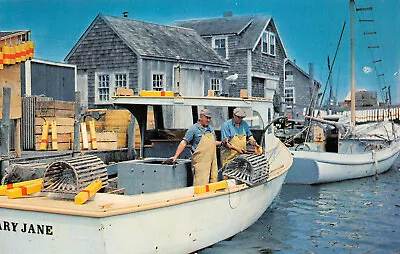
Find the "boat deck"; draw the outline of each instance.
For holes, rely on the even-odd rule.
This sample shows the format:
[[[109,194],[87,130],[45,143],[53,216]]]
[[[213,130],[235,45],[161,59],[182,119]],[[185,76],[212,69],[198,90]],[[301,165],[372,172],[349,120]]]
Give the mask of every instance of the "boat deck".
[[[189,187],[168,191],[130,196],[102,193],[97,193],[94,198],[88,201],[83,205],[76,205],[73,200],[60,199],[57,195],[42,193],[23,198],[15,199],[9,199],[5,196],[0,196],[0,208],[23,210],[80,216],[93,217],[99,218],[148,210],[181,204],[198,200],[205,199],[237,192],[249,188],[244,184],[236,185],[234,180],[228,180],[228,188],[221,190],[199,194],[194,194],[194,187]]]

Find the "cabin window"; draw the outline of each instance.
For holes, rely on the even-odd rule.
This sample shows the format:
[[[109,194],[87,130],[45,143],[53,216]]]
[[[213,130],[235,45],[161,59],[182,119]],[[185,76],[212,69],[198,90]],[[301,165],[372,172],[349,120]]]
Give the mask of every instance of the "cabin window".
[[[98,98],[100,102],[108,101],[110,98],[110,75],[106,74],[100,74],[102,75],[98,75]]]
[[[152,77],[152,89],[155,91],[163,91],[164,89],[164,74],[153,74]]]
[[[293,87],[288,87],[290,88],[285,88],[285,101],[287,104],[287,108],[292,108],[292,107],[295,102],[295,88]]]
[[[290,81],[290,82],[294,81],[293,76],[293,71],[285,71],[285,81]]]
[[[115,90],[118,88],[127,88],[127,74],[121,73],[117,73],[119,74],[115,74],[114,78]]]
[[[271,55],[275,56],[276,54],[276,37],[274,33],[266,31],[263,32],[261,43],[261,49],[262,53],[270,54]]]
[[[212,46],[217,53],[221,56],[226,59],[228,58],[227,43],[227,37],[214,37],[212,40]]]
[[[221,83],[221,79],[215,78],[211,78],[210,81],[210,90],[214,90],[216,96],[220,95],[222,90]]]

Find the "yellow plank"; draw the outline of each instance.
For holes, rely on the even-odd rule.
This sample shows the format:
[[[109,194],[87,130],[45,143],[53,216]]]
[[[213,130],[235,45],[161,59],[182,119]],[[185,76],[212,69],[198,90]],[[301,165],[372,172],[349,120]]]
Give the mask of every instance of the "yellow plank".
[[[97,180],[93,182],[87,187],[75,196],[75,204],[81,205],[91,198],[94,195],[102,188],[102,181],[99,179],[97,179]]]
[[[51,125],[52,131],[52,150],[58,150],[58,146],[57,133],[57,125],[55,120],[52,121],[52,127]]]
[[[98,147],[97,146],[96,132],[95,127],[95,122],[96,121],[92,120],[90,122],[90,131],[92,147],[93,150],[97,150]]]
[[[37,183],[41,183],[43,182],[43,178],[39,178],[37,179],[21,182],[11,184],[3,185],[0,186],[0,195],[6,195],[8,190],[18,187],[32,184]]]
[[[87,150],[89,149],[88,138],[87,132],[86,125],[85,123],[80,123],[81,130],[82,144],[82,149]]]
[[[151,91],[141,90],[139,94],[141,96],[147,97],[145,96],[154,97],[174,97],[174,92],[172,91]]]
[[[50,123],[48,122],[44,122],[43,127],[42,137],[40,149],[41,150],[43,151],[47,149],[48,136]]]
[[[194,193],[196,194],[200,194],[208,192],[213,192],[219,190],[224,189],[228,187],[228,185],[227,181],[219,181],[221,182],[212,183],[205,185],[199,186],[195,186],[194,189]]]
[[[7,195],[9,199],[12,199],[21,197],[36,193],[41,191],[42,187],[42,183],[34,183],[27,185],[18,187],[11,189],[7,190]]]

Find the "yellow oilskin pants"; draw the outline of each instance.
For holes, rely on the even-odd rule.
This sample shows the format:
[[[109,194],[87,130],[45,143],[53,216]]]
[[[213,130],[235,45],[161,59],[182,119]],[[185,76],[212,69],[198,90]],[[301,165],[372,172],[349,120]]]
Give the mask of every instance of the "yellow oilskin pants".
[[[234,158],[240,154],[235,150],[227,147],[221,147],[221,156],[222,166],[224,166],[228,163]],[[244,150],[246,149],[246,136],[244,135],[235,135],[230,142],[233,146],[237,147]]]
[[[216,147],[215,138],[213,134],[203,134],[200,142],[195,151],[192,155],[191,160],[192,158],[192,170],[194,175],[193,184],[195,186],[205,185],[206,184],[216,182],[218,181],[218,171],[216,153]]]

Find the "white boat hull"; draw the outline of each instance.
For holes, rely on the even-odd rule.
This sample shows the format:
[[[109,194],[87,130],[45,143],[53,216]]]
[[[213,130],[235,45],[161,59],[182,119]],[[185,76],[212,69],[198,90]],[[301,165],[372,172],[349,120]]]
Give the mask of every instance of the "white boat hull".
[[[332,153],[328,152],[306,151],[292,151],[293,157],[293,163],[291,168],[288,173],[285,183],[302,184],[316,184],[360,178],[382,173],[390,169],[398,156],[400,149],[400,142],[398,139],[397,142],[393,142],[389,147],[376,151],[375,154],[371,152],[348,154]]]
[[[230,237],[244,230],[254,223],[266,210],[280,190],[286,175],[286,173],[265,184],[234,193],[151,210],[101,218],[94,218],[61,214],[5,209],[0,209],[2,231],[0,229],[1,253],[88,253],[103,254],[116,253],[120,254],[131,253],[189,253],[206,247]],[[37,225],[47,225],[48,229],[44,226],[44,233],[38,233]],[[4,228],[4,222],[12,226]],[[34,228],[29,232],[30,225]],[[13,224],[17,223],[14,231]],[[47,229],[51,234],[46,234]],[[102,194],[97,194],[101,198]]]
[[[81,206],[67,200],[57,200],[42,194],[28,198],[16,199],[8,199],[4,196],[0,196],[0,253],[52,253],[117,254],[140,253],[189,253],[202,249],[235,235],[252,225],[265,212],[279,192],[292,162],[292,157],[288,149],[275,138],[269,137],[269,145],[275,147],[266,152],[271,161],[269,176],[266,183],[257,186],[249,187],[244,184],[237,185],[233,179],[227,181],[228,187],[217,191],[195,192],[195,187],[188,187],[166,191],[135,195],[118,195],[103,193],[96,194],[94,198]]]

